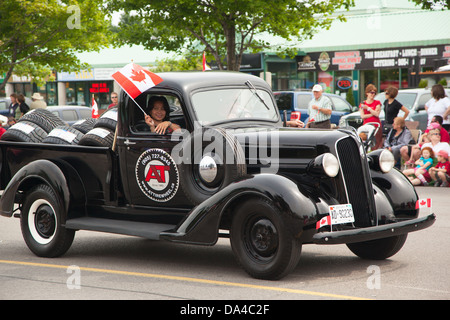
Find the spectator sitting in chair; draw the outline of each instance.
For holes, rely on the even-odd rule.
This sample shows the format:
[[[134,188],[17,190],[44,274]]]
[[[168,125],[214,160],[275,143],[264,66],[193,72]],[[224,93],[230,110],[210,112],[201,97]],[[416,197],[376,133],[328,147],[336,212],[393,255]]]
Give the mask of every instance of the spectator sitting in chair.
[[[396,167],[400,168],[401,155],[400,151],[403,146],[406,146],[413,140],[412,135],[408,128],[406,127],[404,117],[395,117],[391,129],[388,133],[384,142],[384,148],[385,148],[392,152],[396,161]]]

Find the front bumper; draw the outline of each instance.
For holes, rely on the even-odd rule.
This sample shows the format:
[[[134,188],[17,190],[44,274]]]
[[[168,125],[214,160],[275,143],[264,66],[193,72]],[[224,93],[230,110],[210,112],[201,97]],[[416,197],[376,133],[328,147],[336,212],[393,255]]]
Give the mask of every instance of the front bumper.
[[[395,236],[405,234],[407,233],[424,229],[430,226],[434,223],[436,218],[435,214],[430,214],[429,216],[404,221],[377,226],[340,231],[322,232],[318,233],[313,236],[313,243],[318,244],[337,244],[362,242]]]

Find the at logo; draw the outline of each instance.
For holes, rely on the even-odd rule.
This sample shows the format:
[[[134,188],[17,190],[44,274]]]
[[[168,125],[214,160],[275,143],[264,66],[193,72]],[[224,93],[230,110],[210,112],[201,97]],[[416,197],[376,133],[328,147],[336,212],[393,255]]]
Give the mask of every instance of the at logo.
[[[171,199],[176,194],[179,183],[179,178],[177,166],[171,156],[163,150],[159,149],[150,149],[141,154],[141,155],[137,161],[135,170],[136,174],[136,180],[142,192],[149,198],[155,201],[161,202],[165,202]]]

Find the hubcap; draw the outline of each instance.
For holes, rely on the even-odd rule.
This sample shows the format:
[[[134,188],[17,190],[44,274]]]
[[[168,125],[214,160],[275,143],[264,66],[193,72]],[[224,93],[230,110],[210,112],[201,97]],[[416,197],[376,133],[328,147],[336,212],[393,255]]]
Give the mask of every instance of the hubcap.
[[[56,232],[57,226],[57,218],[55,212],[53,208],[49,202],[43,199],[39,199],[31,204],[28,214],[28,227],[31,235],[36,242],[43,245],[50,243],[54,236]]]
[[[259,219],[251,226],[250,231],[250,236],[249,241],[252,249],[257,256],[264,258],[269,258],[274,255],[278,247],[278,233],[276,228],[270,220],[266,219]]]
[[[209,183],[213,182],[217,175],[217,165],[215,161],[211,156],[207,155],[202,158],[199,164],[199,174],[200,176],[205,182]]]
[[[44,205],[40,207],[39,208],[35,215],[35,223],[36,229],[39,235],[46,239],[53,235],[53,234],[55,230],[55,218],[52,210],[51,207],[47,205]]]

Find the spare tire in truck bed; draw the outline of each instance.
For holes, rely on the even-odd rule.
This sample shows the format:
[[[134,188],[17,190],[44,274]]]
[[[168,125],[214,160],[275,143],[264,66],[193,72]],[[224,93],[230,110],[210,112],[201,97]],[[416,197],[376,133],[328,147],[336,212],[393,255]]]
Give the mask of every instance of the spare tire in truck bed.
[[[42,128],[46,133],[48,133],[58,126],[62,126],[67,124],[63,120],[53,113],[46,109],[33,109],[22,116],[18,121],[19,123],[23,121],[27,121],[35,124]]]
[[[83,137],[83,133],[82,133],[76,129],[69,126],[58,126],[51,131],[43,141],[43,143],[57,144],[72,145],[78,145],[79,141]]]
[[[37,143],[41,142],[47,136],[47,132],[44,131],[41,127],[34,123],[26,121],[20,121],[12,126],[1,136],[1,140],[19,142],[30,142]]]
[[[88,132],[80,139],[79,144],[79,145],[90,146],[108,147],[112,147],[114,138],[114,131],[110,130],[111,129],[100,127],[98,127],[93,129]]]

